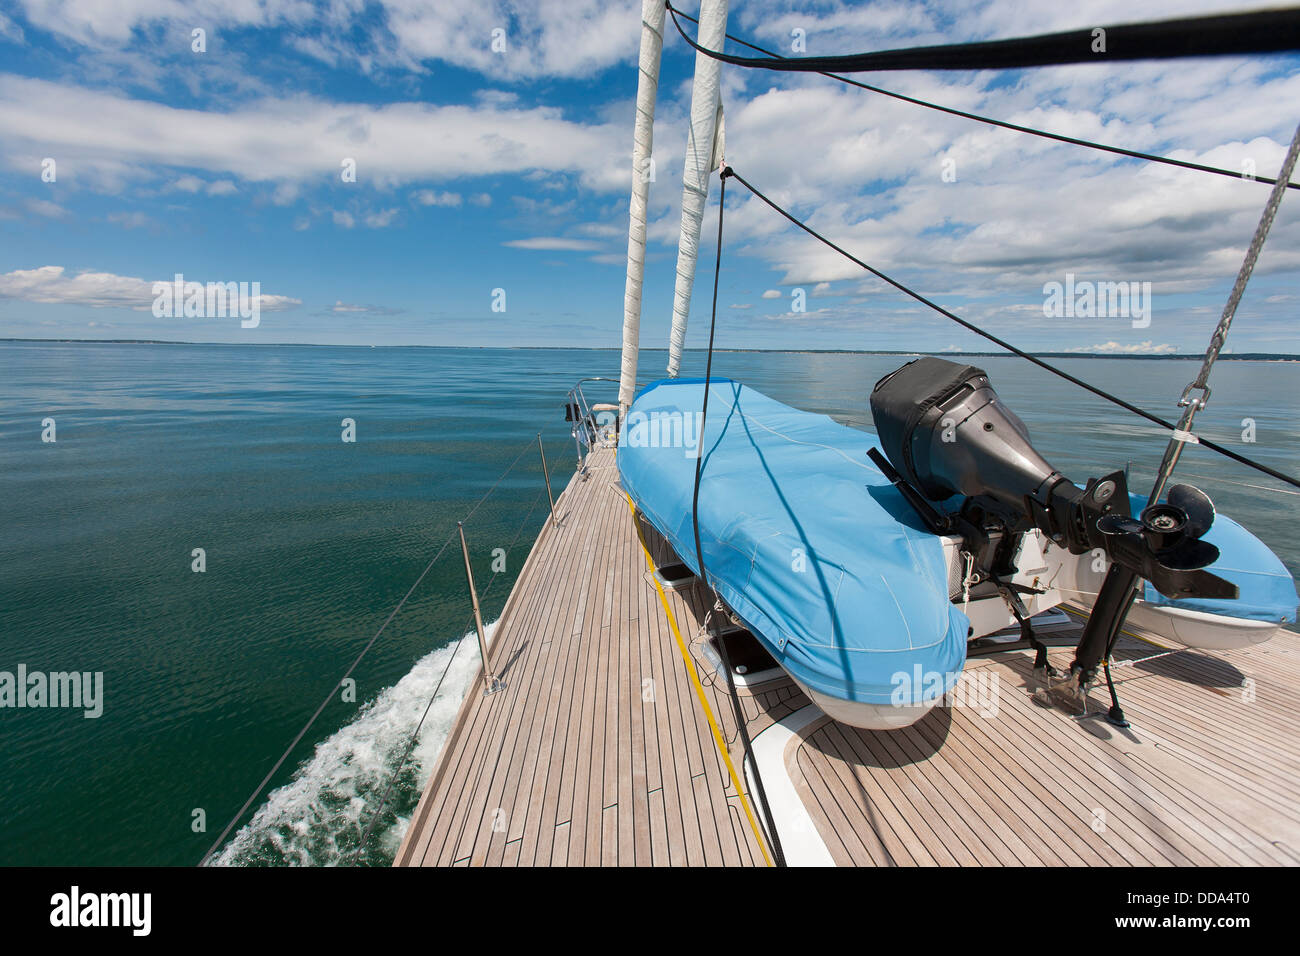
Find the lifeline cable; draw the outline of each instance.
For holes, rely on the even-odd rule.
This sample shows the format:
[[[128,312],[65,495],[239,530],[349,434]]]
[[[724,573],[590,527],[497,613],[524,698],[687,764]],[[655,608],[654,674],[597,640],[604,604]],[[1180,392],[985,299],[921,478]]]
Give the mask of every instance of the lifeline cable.
[[[461,647],[465,642],[474,619],[472,612],[461,631],[462,637],[458,639],[420,718],[409,739],[400,761],[390,776],[389,781],[375,811],[361,836],[357,847],[353,854],[352,863],[356,864],[364,851],[374,827],[381,817],[396,781],[400,775],[418,739],[422,728]],[[514,538],[505,550],[507,555],[513,550],[545,491],[544,487],[537,495],[517,530]],[[502,572],[494,572],[480,596],[486,598]]]
[[[1237,171],[1158,155],[1037,129],[946,106],[868,84],[847,76],[818,70],[819,75],[871,92],[930,109],[978,122],[1055,141],[1174,167],[1210,173],[1235,179],[1273,185],[1277,179],[1265,176],[1247,177]],[[791,59],[728,33],[726,39],[775,59]],[[698,19],[678,10],[669,3],[666,8],[673,13],[676,28],[688,39],[676,19],[678,15],[687,20],[698,23]],[[1287,188],[1300,189],[1300,183],[1290,181]]]
[[[729,166],[722,170],[719,203],[719,218],[712,311],[700,427],[698,431],[692,506],[692,519],[700,581],[708,588],[699,529],[698,509],[704,450],[704,444],[716,323],[716,310],[719,284],[725,198],[726,179],[733,174]],[[754,757],[745,719],[736,688],[726,640],[720,633],[716,642],[723,668],[727,676],[727,685],[745,756],[753,772],[755,788],[764,817],[776,865],[780,867],[787,866],[770,807],[768,803],[758,763]]]
[[[235,825],[240,820],[310,729],[348,677],[353,673],[384,631],[446,551],[457,535],[453,534],[445,542],[376,632],[314,712],[239,810],[231,819],[197,865],[205,867]],[[497,480],[477,502],[463,520],[468,520],[499,485],[533,444],[531,439]]]
[[[1176,425],[1076,377],[982,329],[866,263],[811,228],[774,202],[728,166],[727,172],[759,199],[803,231],[896,289],[974,333],[994,343],[1012,353],[1122,408],[1170,431],[1177,431]],[[1208,439],[1197,436],[1197,443],[1206,448],[1300,489],[1300,480],[1237,453]]]
[[[1010,69],[1084,63],[1291,52],[1300,50],[1300,7],[1092,28],[1026,37],[889,50],[839,56],[807,57],[778,60],[736,56],[705,48],[679,30],[692,48],[711,58],[737,66],[783,72],[860,72],[894,70],[955,70]],[[1100,37],[1102,49],[1095,49]]]

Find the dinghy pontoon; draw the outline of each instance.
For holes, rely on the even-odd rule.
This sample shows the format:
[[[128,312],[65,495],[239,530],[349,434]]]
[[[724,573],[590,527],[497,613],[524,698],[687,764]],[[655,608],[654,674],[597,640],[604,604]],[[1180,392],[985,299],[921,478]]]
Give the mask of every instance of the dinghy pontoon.
[[[873,415],[884,439],[786,406],[729,379],[711,381],[709,422],[702,437],[697,426],[705,386],[703,380],[673,379],[653,383],[636,397],[620,438],[618,463],[623,489],[685,564],[698,574],[692,507],[697,454],[702,458],[698,521],[708,584],[818,706],[841,722],[878,730],[910,725],[953,689],[964,667],[967,644],[1019,621],[1030,634],[1029,617],[1071,599],[1091,613],[1112,563],[1141,572],[1148,581],[1135,623],[1193,646],[1237,646],[1245,637],[1258,642],[1295,617],[1297,598],[1292,577],[1269,548],[1231,519],[1216,519],[1208,498],[1186,485],[1170,488],[1169,500],[1149,510],[1127,494],[1122,471],[1075,486],[1034,452],[1023,423],[1001,404],[982,370],[927,357],[909,364],[879,382],[872,396]],[[1112,621],[1097,620],[1076,661],[1087,681],[1110,647]]]

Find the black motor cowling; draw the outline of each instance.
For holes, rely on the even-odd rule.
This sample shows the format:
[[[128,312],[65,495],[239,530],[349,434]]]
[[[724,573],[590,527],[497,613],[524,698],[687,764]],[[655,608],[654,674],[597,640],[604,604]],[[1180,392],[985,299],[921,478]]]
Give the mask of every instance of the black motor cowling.
[[[1077,555],[1100,547],[1109,557],[1139,572],[1167,596],[1226,596],[1232,586],[1200,569],[1217,559],[1217,548],[1198,540],[1214,518],[1209,498],[1187,485],[1177,496],[1172,491],[1157,524],[1177,530],[1160,537],[1131,517],[1123,471],[1092,479],[1081,490],[1034,450],[1024,423],[1000,401],[983,369],[926,356],[902,366],[876,383],[869,401],[883,451],[905,480],[932,501],[943,501],[957,494],[976,501],[983,511],[1000,515],[1008,526],[1035,527]],[[1188,508],[1198,513],[1188,525]]]
[[[1024,511],[1024,496],[1042,498],[1064,478],[1033,449],[1024,423],[1000,401],[983,369],[925,356],[880,379],[869,398],[873,417],[885,454],[906,479],[933,501],[942,501],[955,494],[989,498],[1016,512]]]
[[[1165,503],[1150,505],[1137,519],[1131,516],[1124,472],[1117,471],[1077,487],[1034,451],[1022,420],[1001,403],[983,369],[924,356],[883,377],[874,387],[869,401],[882,449],[916,497],[917,492],[936,503],[962,494],[983,513],[997,516],[1008,532],[1034,527],[1076,555],[1100,548],[1112,563],[1082,638],[1072,672],[1090,682],[1100,661],[1109,653],[1131,603],[1137,579],[1145,578],[1167,597],[1237,598],[1237,586],[1203,569],[1218,558],[1218,548],[1200,539],[1214,521],[1214,508],[1207,495],[1188,485],[1173,485]]]

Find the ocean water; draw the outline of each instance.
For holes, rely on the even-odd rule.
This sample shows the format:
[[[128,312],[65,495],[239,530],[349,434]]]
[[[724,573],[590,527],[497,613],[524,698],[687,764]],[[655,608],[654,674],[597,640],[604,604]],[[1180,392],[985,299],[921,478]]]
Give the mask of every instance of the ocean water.
[[[71,709],[0,709],[0,864],[195,864],[410,589],[411,594],[354,673],[355,699],[337,693],[215,858],[223,864],[385,864],[390,860],[476,664],[462,562],[455,542],[412,591],[428,563],[513,460],[515,466],[465,524],[487,620],[495,618],[547,512],[535,435],[541,433],[558,494],[573,470],[574,450],[563,416],[563,394],[581,376],[618,374],[615,351],[0,343],[0,670],[103,672],[103,715],[92,720]],[[1135,488],[1148,481],[1168,436],[1162,431],[1013,357],[977,359],[1049,460],[1077,480],[1131,462]],[[1202,434],[1289,473],[1300,471],[1300,363],[1233,362],[1216,367],[1212,403],[1197,423]],[[903,358],[860,354],[719,353],[713,368],[791,404],[869,427],[870,386]],[[1248,525],[1300,574],[1300,492],[1193,447],[1178,474],[1208,491],[1220,509]],[[1065,369],[1166,417],[1197,367],[1188,361],[1061,360]],[[642,353],[642,380],[658,377],[665,354]],[[364,847],[359,840],[391,783],[389,800]],[[393,774],[419,723],[421,730],[401,775]],[[690,353],[683,374],[703,373],[703,355]],[[56,442],[42,441],[44,419],[54,419]],[[355,422],[355,442],[343,442],[344,418]],[[206,570],[192,570],[197,548],[204,550]]]

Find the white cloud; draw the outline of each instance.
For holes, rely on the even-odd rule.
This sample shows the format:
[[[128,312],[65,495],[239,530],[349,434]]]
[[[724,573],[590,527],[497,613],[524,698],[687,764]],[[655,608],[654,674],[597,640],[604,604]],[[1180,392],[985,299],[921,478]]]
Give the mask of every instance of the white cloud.
[[[167,187],[172,190],[196,194],[203,192],[209,195],[231,195],[238,191],[234,182],[226,179],[208,182],[192,174],[181,175]]]
[[[514,248],[533,250],[560,251],[595,251],[602,248],[601,244],[595,241],[557,237],[536,237],[524,239],[507,241],[502,244]]]
[[[409,182],[538,170],[576,174],[587,188],[625,190],[627,130],[616,124],[586,124],[566,119],[551,106],[522,109],[400,102],[382,105],[333,103],[306,97],[257,100],[226,112],[177,108],[112,92],[0,74],[0,156],[12,168],[32,168],[44,155],[60,157],[60,180],[80,173],[139,177],[141,170],[168,166],[202,170],[246,181],[279,183],[284,192],[276,201],[293,202],[299,182],[327,176],[337,182],[343,158],[356,160],[358,184],[386,187]],[[176,187],[196,192],[202,182],[192,172],[176,180]]]
[[[778,290],[772,289],[762,292],[762,299],[777,299],[782,297],[782,293]]]
[[[73,42],[101,51],[128,48],[134,31],[158,26],[186,37],[195,25],[207,27],[212,45],[223,28],[261,27],[281,28],[290,46],[329,65],[352,65],[365,74],[379,68],[424,70],[426,61],[439,60],[506,82],[541,77],[580,77],[612,65],[636,60],[640,4],[634,0],[379,0],[372,4],[359,0],[335,0],[325,5],[299,0],[125,0],[107,5],[103,0],[20,0],[28,23]],[[363,14],[374,21],[358,29]],[[493,30],[503,30],[495,47]]]
[[[371,212],[365,215],[364,222],[368,227],[377,229],[388,227],[400,211],[396,207],[384,210]]]
[[[68,210],[54,202],[42,199],[28,199],[25,205],[29,212],[45,218],[62,219],[70,215]]]
[[[391,57],[418,62],[436,58],[504,80],[546,76],[582,77],[615,63],[634,61],[639,37],[640,4],[634,0],[535,0],[526,4],[509,0],[382,0],[389,34],[394,42]],[[493,30],[504,29],[505,52],[493,52]]]
[[[44,266],[33,270],[18,270],[0,275],[0,297],[10,298],[39,303],[71,303],[100,307],[148,308],[154,299],[151,283],[143,279],[98,272],[84,272],[74,277],[66,275],[63,266]]]
[[[84,45],[102,47],[125,44],[131,40],[133,30],[147,26],[169,24],[186,28],[184,35],[188,38],[188,28],[199,25],[214,27],[221,25],[262,27],[288,23],[304,23],[312,17],[311,5],[303,0],[144,0],[123,0],[110,4],[95,0],[18,0],[27,21],[33,25]]]
[[[152,221],[144,213],[137,211],[119,212],[109,214],[107,218],[109,222],[116,224],[128,229],[143,228],[150,225]]]
[[[99,308],[126,308],[142,311],[151,310],[155,297],[153,290],[154,281],[102,272],[82,272],[74,276],[67,275],[65,267],[49,265],[29,270],[17,270],[0,275],[0,298],[9,298],[36,303],[81,305]],[[302,301],[287,296],[261,294],[259,308],[263,311],[282,310],[300,305]],[[172,278],[156,280],[169,283]],[[198,281],[190,277],[186,281]]]
[[[383,306],[346,303],[341,300],[337,300],[329,311],[338,314],[349,314],[379,316],[391,316],[400,314],[401,310]]]
[[[1130,161],[956,119],[825,81],[784,79],[727,107],[728,150],[739,171],[772,199],[860,258],[910,284],[980,295],[1026,294],[1069,271],[1097,279],[1151,281],[1157,295],[1200,290],[1234,276],[1267,194],[1266,187],[1237,180]],[[1261,66],[1236,60],[1182,65],[1138,65],[1107,75],[1101,87],[1094,71],[1043,70],[1014,85],[992,84],[993,74],[891,78],[887,86],[945,103],[1135,147],[1237,169],[1251,158],[1262,175],[1280,165],[1291,120],[1254,110],[1255,101],[1300,101],[1300,73],[1267,74]],[[800,232],[738,187],[728,191],[727,240],[732,249],[775,268],[783,284],[796,285],[864,278],[862,269]],[[1260,264],[1261,274],[1300,269],[1300,220],[1280,216]],[[674,215],[650,229],[661,242],[675,240]],[[942,157],[956,159],[957,182],[941,180]],[[1130,97],[1121,121],[1111,118],[1115,96]]]
[[[351,214],[345,211],[337,210],[332,212],[332,217],[334,224],[346,229],[351,229],[355,224],[355,219]]]
[[[462,198],[460,194],[453,192],[440,192],[430,189],[423,189],[416,192],[412,195],[413,201],[424,206],[433,206],[456,207],[462,205]]]
[[[19,43],[23,42],[24,38],[24,31],[10,18],[0,11],[0,37],[4,37]]]
[[[1178,350],[1173,344],[1163,344],[1157,345],[1151,340],[1135,343],[1123,344],[1112,340],[1098,345],[1070,348],[1065,351],[1084,353],[1109,354],[1130,354],[1134,355],[1145,354],[1155,355],[1166,354],[1176,354]]]

